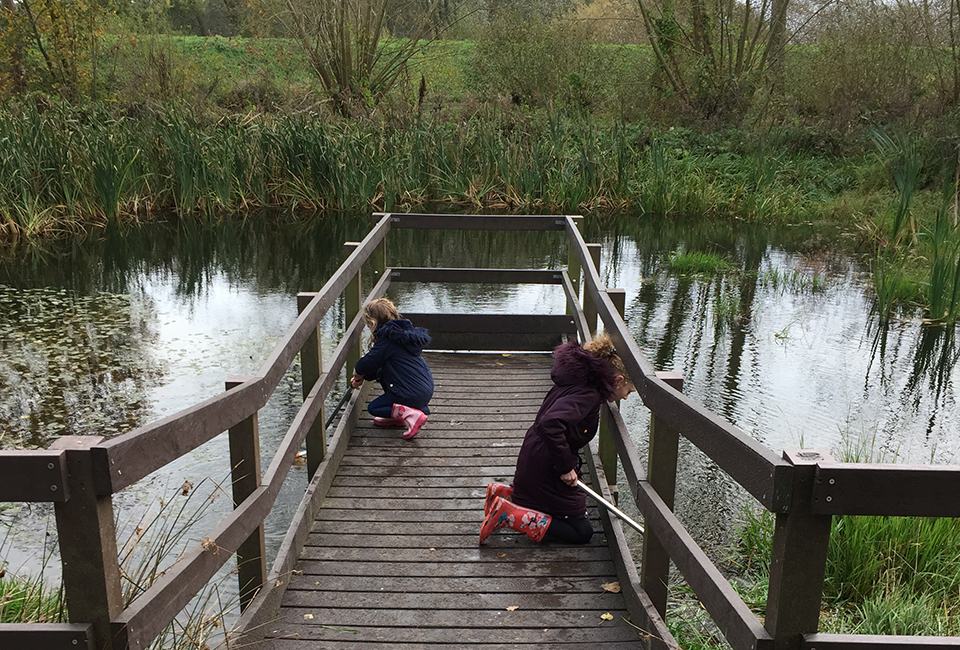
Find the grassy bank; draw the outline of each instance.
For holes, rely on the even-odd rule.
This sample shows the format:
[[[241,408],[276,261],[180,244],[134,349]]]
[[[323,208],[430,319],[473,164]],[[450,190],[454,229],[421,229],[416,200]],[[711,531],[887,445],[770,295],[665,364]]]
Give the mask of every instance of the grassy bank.
[[[466,121],[437,121],[413,118],[398,124],[379,124],[368,121],[334,121],[312,114],[237,117],[213,121],[175,111],[128,117],[111,116],[104,108],[78,109],[59,107],[44,111],[8,112],[0,117],[0,175],[9,180],[0,187],[0,215],[6,237],[31,237],[57,230],[83,230],[112,218],[131,219],[171,210],[186,218],[216,219],[254,207],[280,207],[288,210],[406,208],[433,201],[511,210],[597,211],[616,209],[671,218],[677,216],[761,220],[805,220],[825,216],[824,207],[855,187],[857,168],[845,159],[795,155],[782,143],[747,143],[739,132],[703,136],[686,129],[657,130],[621,122],[602,126],[578,114],[542,112],[526,116],[489,110]]]

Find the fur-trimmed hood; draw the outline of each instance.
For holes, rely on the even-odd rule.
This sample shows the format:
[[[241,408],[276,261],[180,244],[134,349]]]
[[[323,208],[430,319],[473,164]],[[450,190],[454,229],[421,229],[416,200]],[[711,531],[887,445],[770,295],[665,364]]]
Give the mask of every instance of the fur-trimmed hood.
[[[582,385],[597,389],[606,399],[614,394],[617,372],[610,363],[591,354],[574,341],[557,347],[554,351],[554,363],[551,373],[551,377],[554,383],[560,386]]]
[[[408,350],[413,354],[419,355],[424,347],[432,340],[427,329],[420,327],[415,327],[408,319],[396,319],[387,322],[377,327],[374,333],[377,340],[385,340],[390,341]]]

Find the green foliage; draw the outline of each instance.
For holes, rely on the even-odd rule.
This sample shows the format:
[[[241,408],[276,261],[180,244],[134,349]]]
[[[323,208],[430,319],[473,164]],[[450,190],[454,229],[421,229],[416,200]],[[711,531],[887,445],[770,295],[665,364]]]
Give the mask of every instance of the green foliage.
[[[471,87],[478,96],[489,101],[501,96],[516,104],[542,107],[555,103],[586,107],[600,104],[608,94],[612,78],[606,71],[615,69],[614,51],[594,46],[588,27],[566,21],[524,17],[515,11],[502,11],[477,38],[475,54],[471,61],[468,73]]]
[[[697,275],[714,275],[727,271],[731,271],[735,268],[732,263],[720,256],[712,253],[699,251],[677,251],[670,255],[669,260],[670,269],[678,274]]]
[[[432,2],[419,14],[414,15],[414,5],[408,3],[406,19],[412,24],[407,37],[387,45],[388,0],[344,0],[332,3],[325,0],[286,0],[284,19],[289,21],[291,33],[296,35],[312,67],[340,113],[348,115],[352,104],[374,107],[405,73],[408,61],[422,48],[420,41],[431,33],[433,16],[438,3]]]

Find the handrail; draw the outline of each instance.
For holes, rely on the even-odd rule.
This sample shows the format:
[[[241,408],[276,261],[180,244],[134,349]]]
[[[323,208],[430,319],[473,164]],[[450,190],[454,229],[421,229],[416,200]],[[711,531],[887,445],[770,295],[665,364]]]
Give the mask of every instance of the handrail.
[[[383,217],[302,312],[255,375],[257,378],[194,406],[96,446],[93,450],[100,474],[95,475],[97,494],[111,494],[141,479],[220,434],[232,424],[259,411],[279,384],[285,372],[309,336],[358,270],[384,238],[391,227],[388,218]]]
[[[584,291],[589,292],[607,332],[613,340],[643,402],[662,419],[690,440],[770,510],[776,512],[784,511],[788,502],[791,467],[769,449],[734,425],[700,405],[690,398],[674,390],[656,376],[655,370],[640,349],[605,291],[581,234],[571,220],[566,228],[584,273]]]

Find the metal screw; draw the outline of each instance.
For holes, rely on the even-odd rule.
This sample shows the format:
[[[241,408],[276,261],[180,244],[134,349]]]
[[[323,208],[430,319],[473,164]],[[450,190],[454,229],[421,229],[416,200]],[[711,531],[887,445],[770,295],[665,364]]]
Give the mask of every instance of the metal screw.
[[[57,491],[58,487],[57,485],[51,485],[51,491]]]
[[[73,639],[72,642],[73,645],[77,645],[78,644],[78,640],[77,639]]]
[[[826,499],[827,502],[832,502],[832,498],[831,496],[827,496]]]
[[[48,463],[48,469],[53,470],[55,466],[54,465],[53,463]]]
[[[832,485],[835,484],[835,479],[831,478],[828,483]]]

